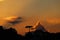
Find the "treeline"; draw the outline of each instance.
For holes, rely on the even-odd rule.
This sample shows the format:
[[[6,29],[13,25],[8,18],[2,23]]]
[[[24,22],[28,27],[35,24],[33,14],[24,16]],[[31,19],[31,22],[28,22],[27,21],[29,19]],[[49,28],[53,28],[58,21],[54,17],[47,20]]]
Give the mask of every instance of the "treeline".
[[[0,40],[60,40],[60,33],[54,33],[44,32],[40,30],[37,30],[33,32],[29,32],[24,35],[26,36],[24,36],[17,34],[17,31],[16,30],[12,28],[8,29],[3,29],[2,25],[1,27],[0,25]]]

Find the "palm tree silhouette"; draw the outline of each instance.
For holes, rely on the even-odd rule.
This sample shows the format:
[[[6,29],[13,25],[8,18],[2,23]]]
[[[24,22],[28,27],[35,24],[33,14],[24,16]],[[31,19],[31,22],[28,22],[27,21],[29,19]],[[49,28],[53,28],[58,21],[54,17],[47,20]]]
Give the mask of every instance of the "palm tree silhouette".
[[[29,32],[30,32],[30,28],[31,30],[32,26],[27,26],[24,28],[29,28]]]

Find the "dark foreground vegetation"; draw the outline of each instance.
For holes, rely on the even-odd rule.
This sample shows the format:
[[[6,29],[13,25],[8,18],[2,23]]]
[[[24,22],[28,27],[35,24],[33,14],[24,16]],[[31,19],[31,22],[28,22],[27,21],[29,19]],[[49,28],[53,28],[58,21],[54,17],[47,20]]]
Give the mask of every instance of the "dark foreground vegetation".
[[[44,32],[40,30],[37,31],[37,30],[33,32],[29,32],[24,35],[26,36],[24,36],[17,34],[17,31],[16,30],[11,28],[9,29],[3,29],[2,25],[1,27],[0,25],[0,40],[60,40],[60,33],[54,33]]]

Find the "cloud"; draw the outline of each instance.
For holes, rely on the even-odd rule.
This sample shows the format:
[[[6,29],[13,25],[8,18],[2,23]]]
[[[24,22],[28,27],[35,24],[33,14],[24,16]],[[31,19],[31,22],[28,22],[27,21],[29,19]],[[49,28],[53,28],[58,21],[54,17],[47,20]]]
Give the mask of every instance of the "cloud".
[[[22,22],[22,18],[17,16],[9,16],[11,17],[6,17],[2,19],[1,20],[0,26],[1,25],[6,27],[4,28],[9,28],[21,22]]]
[[[23,21],[21,20],[22,18],[21,17],[13,16],[12,17],[8,17],[4,19],[9,23],[14,24],[16,24]]]
[[[47,23],[54,24],[60,24],[60,18],[47,18],[46,21]]]

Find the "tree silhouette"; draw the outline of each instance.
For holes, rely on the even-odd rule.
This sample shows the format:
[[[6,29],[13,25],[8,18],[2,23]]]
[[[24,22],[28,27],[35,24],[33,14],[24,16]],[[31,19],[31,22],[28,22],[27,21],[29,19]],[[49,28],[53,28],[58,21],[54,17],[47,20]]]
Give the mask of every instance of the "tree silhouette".
[[[30,32],[30,28],[31,30],[32,26],[27,26],[24,28],[29,28],[29,32]]]

